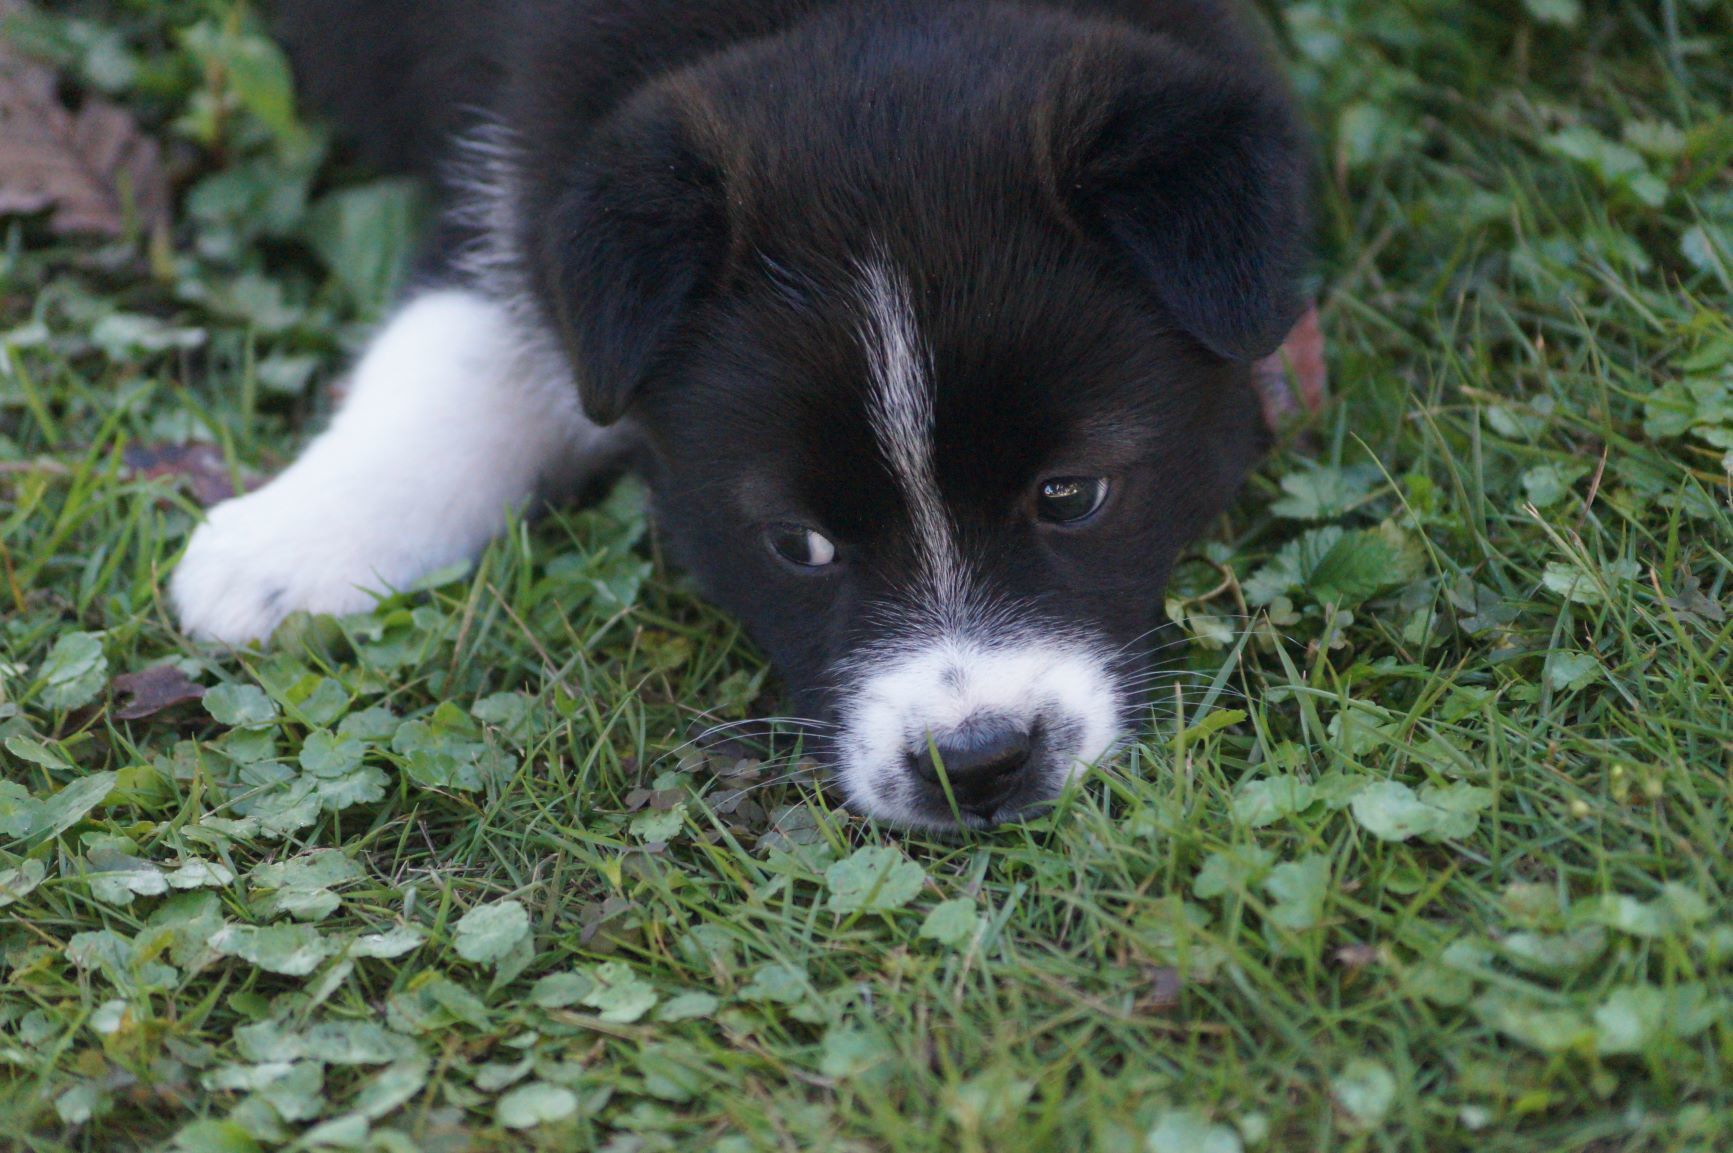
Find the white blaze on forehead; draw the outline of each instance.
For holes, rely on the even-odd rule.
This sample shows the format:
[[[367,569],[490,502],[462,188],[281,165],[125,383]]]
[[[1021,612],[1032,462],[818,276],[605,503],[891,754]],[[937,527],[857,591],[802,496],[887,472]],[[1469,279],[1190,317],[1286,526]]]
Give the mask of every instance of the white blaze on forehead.
[[[934,441],[936,423],[929,357],[918,332],[907,279],[885,260],[875,260],[862,266],[860,290],[863,308],[862,337],[869,367],[868,417],[876,440],[908,508],[924,575],[933,596],[943,605],[956,600],[962,593],[963,574],[952,523],[945,509],[937,481]]]

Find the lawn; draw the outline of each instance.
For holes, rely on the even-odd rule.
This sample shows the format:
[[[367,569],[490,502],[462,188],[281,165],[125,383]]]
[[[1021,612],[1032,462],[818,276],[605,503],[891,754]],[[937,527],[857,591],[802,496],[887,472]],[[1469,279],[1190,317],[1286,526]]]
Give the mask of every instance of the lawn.
[[[330,387],[402,274],[418,190],[358,169],[295,104],[286,69],[257,19],[221,0],[55,2],[32,12],[3,0],[12,100],[67,101],[123,162],[86,173],[94,185],[0,224],[0,1147],[37,1150],[473,1149],[644,1150],[1585,1151],[1733,1149],[1733,509],[1733,5],[1723,0],[1325,0],[1267,7],[1319,137],[1319,284],[1334,402],[1267,462],[1234,510],[1180,567],[1169,596],[1171,675],[1155,687],[1145,739],[1029,824],[945,841],[874,826],[842,812],[789,741],[766,742],[778,687],[748,643],[660,561],[634,489],[518,527],[474,565],[345,621],[293,619],[266,651],[203,649],[177,633],[162,590],[204,500],[278,469],[332,406]],[[18,115],[0,117],[0,203],[20,156]],[[64,110],[24,124],[54,136]]]

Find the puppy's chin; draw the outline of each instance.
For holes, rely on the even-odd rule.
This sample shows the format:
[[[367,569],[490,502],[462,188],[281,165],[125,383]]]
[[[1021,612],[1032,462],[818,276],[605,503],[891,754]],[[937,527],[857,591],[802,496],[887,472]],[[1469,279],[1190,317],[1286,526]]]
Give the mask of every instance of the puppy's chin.
[[[1121,696],[1104,655],[1086,642],[1062,638],[981,638],[944,636],[919,644],[901,646],[853,661],[833,751],[835,775],[852,809],[886,822],[924,829],[986,828],[1025,816],[1052,802],[1065,785],[1107,754],[1123,736]]]

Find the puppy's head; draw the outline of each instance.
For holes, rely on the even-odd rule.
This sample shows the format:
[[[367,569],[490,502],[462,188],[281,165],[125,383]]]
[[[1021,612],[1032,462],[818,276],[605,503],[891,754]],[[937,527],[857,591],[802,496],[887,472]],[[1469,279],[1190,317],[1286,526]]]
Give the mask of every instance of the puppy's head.
[[[568,164],[536,160],[524,172],[518,210],[523,264],[547,323],[569,350],[589,413],[602,423],[629,417],[651,447],[660,524],[675,553],[775,659],[853,805],[880,817],[918,825],[991,824],[1040,804],[1126,734],[1136,715],[1169,569],[1178,551],[1229,498],[1258,447],[1260,428],[1248,365],[1276,347],[1299,311],[1294,274],[1302,228],[1299,138],[1281,89],[1260,72],[1207,63],[1159,37],[1021,11],[1014,20],[823,31],[772,42],[654,84],[608,118]]]

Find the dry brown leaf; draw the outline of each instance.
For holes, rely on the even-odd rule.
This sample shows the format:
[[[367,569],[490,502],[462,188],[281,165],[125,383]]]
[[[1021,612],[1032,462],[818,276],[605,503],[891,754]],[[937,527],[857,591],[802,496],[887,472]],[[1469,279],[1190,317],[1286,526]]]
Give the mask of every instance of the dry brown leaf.
[[[117,720],[134,720],[148,718],[174,706],[201,700],[206,692],[205,688],[193,682],[176,666],[160,665],[115,677],[111,683],[113,694],[128,698],[112,713]]]
[[[196,442],[182,445],[131,443],[125,449],[122,458],[130,479],[154,479],[166,477],[183,480],[199,505],[207,507],[241,494],[236,490],[231,473],[220,449],[208,443]]]
[[[1315,304],[1301,317],[1279,351],[1254,366],[1254,383],[1259,394],[1266,423],[1273,432],[1280,432],[1285,425],[1302,414],[1313,415],[1322,409],[1327,399],[1327,366],[1325,342]]]
[[[134,218],[148,231],[166,223],[170,192],[157,143],[141,133],[131,115],[115,105],[92,95],[75,114],[59,100],[57,76],[51,68],[20,55],[0,37],[0,215],[52,210],[49,225],[60,234],[91,233],[114,236],[125,232],[129,203]],[[0,0],[0,21],[19,10],[16,0]]]

